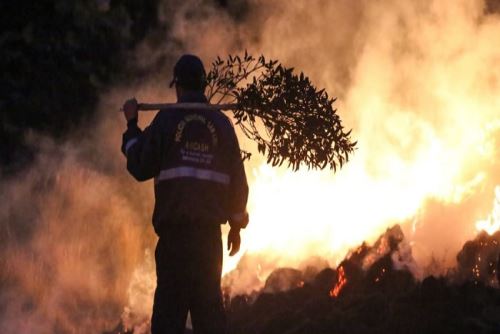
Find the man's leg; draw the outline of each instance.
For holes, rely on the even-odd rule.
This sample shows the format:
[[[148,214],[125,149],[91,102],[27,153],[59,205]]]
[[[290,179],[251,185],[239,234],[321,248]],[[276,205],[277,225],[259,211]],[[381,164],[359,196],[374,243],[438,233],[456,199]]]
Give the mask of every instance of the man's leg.
[[[217,228],[209,228],[201,230],[198,238],[198,254],[194,273],[192,291],[190,301],[190,308],[194,334],[223,334],[226,330],[226,319],[221,290],[222,257],[223,259],[221,234],[219,225]]]
[[[185,265],[183,257],[183,252],[178,249],[179,243],[172,237],[166,236],[159,239],[155,253],[157,278],[157,287],[155,292],[151,329],[151,334],[184,334],[189,302],[188,274],[185,269]]]

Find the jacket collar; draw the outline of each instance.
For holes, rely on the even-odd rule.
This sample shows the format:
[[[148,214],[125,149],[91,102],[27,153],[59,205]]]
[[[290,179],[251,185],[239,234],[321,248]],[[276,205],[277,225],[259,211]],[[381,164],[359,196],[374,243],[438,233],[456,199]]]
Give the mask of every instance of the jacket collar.
[[[178,98],[178,102],[180,103],[187,102],[199,102],[204,103],[209,102],[203,93],[204,92],[192,91],[188,91]]]

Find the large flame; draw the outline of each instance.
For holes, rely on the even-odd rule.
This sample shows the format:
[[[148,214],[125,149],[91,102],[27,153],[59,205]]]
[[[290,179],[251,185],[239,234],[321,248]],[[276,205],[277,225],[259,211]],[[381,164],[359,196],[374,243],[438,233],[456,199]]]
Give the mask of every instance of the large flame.
[[[253,177],[249,207],[252,222],[244,233],[243,252],[265,254],[280,259],[282,265],[294,265],[311,256],[320,255],[336,261],[341,260],[347,250],[363,242],[372,240],[391,224],[411,221],[423,207],[427,200],[432,199],[442,202],[460,205],[461,201],[487,182],[487,176],[477,162],[490,158],[487,152],[486,128],[477,127],[475,136],[469,134],[469,140],[463,139],[464,143],[448,144],[434,131],[427,134],[428,145],[417,144],[408,146],[413,158],[409,160],[395,154],[390,147],[383,148],[389,151],[380,157],[387,167],[375,175],[366,164],[366,151],[370,143],[362,144],[354,159],[337,176],[328,171],[302,171],[296,172],[274,169],[264,164],[252,169]],[[487,220],[477,223],[478,228],[487,230],[491,233],[499,228],[498,212]],[[232,270],[237,260],[227,258],[225,272]],[[467,137],[469,130],[455,128],[458,137]],[[497,197],[500,192],[497,186]]]
[[[303,171],[296,173],[259,164],[247,166],[252,177],[249,207],[251,221],[243,239],[243,252],[277,258],[280,265],[295,265],[311,255],[321,255],[336,263],[344,256],[347,250],[366,240],[371,241],[392,223],[404,223],[411,240],[429,253],[453,257],[459,247],[459,243],[442,243],[443,252],[433,250],[437,242],[426,244],[426,240],[433,239],[430,220],[436,229],[448,229],[446,239],[463,241],[476,234],[475,221],[485,216],[485,199],[491,199],[493,189],[500,181],[493,169],[498,159],[496,146],[500,124],[500,69],[495,61],[500,60],[500,49],[491,41],[500,31],[500,21],[496,15],[485,15],[485,4],[481,1],[463,1],[451,6],[438,1],[427,1],[421,6],[404,2],[388,1],[392,8],[365,2],[363,23],[372,29],[363,30],[363,51],[357,55],[357,64],[351,68],[351,83],[340,105],[340,112],[354,129],[353,135],[359,142],[359,150],[340,173]],[[306,70],[323,78],[327,87],[336,88],[335,77],[326,78],[320,69],[291,55]],[[488,222],[478,222],[477,228],[486,229],[491,233],[499,228],[498,216],[495,212]],[[449,210],[454,210],[447,219],[456,221],[451,230],[435,217]],[[274,31],[288,34],[289,23],[280,20],[272,22]],[[262,45],[276,50],[274,35],[265,36]],[[225,273],[233,269],[238,259],[226,259]],[[328,45],[328,31],[318,31],[311,43],[321,36]],[[351,12],[338,3],[331,8]],[[291,12],[305,9],[292,7]]]

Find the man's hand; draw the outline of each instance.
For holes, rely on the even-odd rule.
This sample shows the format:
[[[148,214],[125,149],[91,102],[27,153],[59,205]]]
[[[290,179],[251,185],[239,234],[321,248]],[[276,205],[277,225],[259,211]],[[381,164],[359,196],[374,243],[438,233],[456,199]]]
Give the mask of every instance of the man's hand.
[[[124,115],[124,116],[128,123],[131,119],[138,118],[138,104],[136,99],[132,97],[132,99],[127,100],[124,104],[122,108]]]
[[[227,246],[230,251],[229,255],[232,256],[236,254],[239,251],[241,242],[240,231],[240,229],[236,228],[231,228],[228,235],[228,241]]]

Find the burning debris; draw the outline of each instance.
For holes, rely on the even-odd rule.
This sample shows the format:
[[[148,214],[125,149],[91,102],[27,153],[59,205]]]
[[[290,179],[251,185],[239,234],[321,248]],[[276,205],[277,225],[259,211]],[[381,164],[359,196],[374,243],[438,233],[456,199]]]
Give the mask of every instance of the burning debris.
[[[498,288],[500,279],[499,269],[500,261],[500,231],[490,235],[483,231],[473,240],[465,243],[462,249],[457,256],[457,279],[461,281],[471,281],[476,284],[480,283]]]
[[[329,268],[323,270],[311,281],[285,292],[271,293],[262,292],[252,304],[246,296],[237,296],[231,300],[229,311],[230,333],[498,333],[500,329],[500,291],[471,276],[460,276],[474,266],[469,261],[465,266],[463,258],[488,258],[487,254],[498,255],[497,241],[500,234],[489,237],[482,235],[467,243],[457,257],[459,264],[457,270],[446,277],[429,276],[419,283],[414,277],[410,258],[402,258],[405,240],[399,226],[395,226],[382,235],[372,247],[364,244],[349,254],[336,270]],[[488,277],[480,270],[480,277]],[[408,264],[401,266],[402,261]]]
[[[343,266],[340,266],[338,270],[337,277],[337,281],[333,288],[330,291],[330,296],[333,297],[338,297],[342,288],[346,285],[347,281],[346,277],[345,276],[345,271]]]

